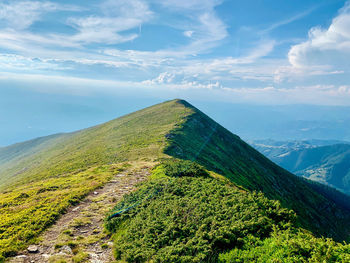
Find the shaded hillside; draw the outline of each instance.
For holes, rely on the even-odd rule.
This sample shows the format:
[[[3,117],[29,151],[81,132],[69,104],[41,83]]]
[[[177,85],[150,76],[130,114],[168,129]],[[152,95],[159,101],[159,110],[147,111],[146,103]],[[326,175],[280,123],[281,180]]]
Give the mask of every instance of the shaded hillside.
[[[269,158],[276,163],[294,174],[334,187],[345,193],[350,194],[350,144],[341,144],[337,143],[337,144],[322,146],[302,145],[306,147],[289,147],[285,143],[283,149],[274,145],[261,145],[263,144],[254,145],[257,149],[265,154]]]
[[[165,151],[169,155],[198,162],[209,170],[213,170],[227,177],[235,183],[244,187],[249,190],[262,191],[268,198],[280,200],[283,206],[293,209],[299,217],[299,221],[303,227],[307,228],[316,233],[325,235],[332,236],[338,239],[347,239],[349,236],[349,211],[343,210],[332,201],[330,201],[310,187],[304,181],[275,164],[243,141],[237,136],[231,133],[204,114],[186,102],[181,100],[180,103],[192,110],[192,114],[188,116],[186,122],[180,127],[168,135],[169,139],[171,143]]]

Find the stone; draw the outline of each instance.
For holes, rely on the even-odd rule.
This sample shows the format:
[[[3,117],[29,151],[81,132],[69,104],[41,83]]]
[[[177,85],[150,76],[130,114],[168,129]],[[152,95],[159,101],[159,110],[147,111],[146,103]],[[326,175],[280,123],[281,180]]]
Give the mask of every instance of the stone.
[[[64,253],[65,254],[72,254],[73,253],[71,248],[69,246],[65,245],[66,246],[61,247],[60,252]]]
[[[79,206],[74,208],[73,207],[72,211],[76,211],[81,207]]]
[[[25,259],[29,257],[26,255],[19,255],[14,258],[19,259]]]
[[[109,242],[106,244],[110,247],[113,247],[113,242]]]
[[[29,253],[37,253],[39,251],[38,246],[34,245],[30,245],[27,249]]]
[[[98,192],[94,191],[93,193],[94,195],[98,195]]]

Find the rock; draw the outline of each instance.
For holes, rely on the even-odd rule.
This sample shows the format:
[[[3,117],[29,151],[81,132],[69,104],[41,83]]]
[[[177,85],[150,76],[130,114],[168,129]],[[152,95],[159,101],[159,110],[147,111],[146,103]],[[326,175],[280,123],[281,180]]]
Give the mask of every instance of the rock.
[[[81,207],[79,206],[74,208],[73,207],[72,211],[76,211]]]
[[[19,259],[24,258],[28,258],[28,256],[26,255],[19,255],[15,257]]]
[[[43,258],[47,259],[51,256],[48,254],[42,254],[42,256]]]
[[[14,261],[10,261],[12,262],[17,263],[27,262],[28,256],[26,255],[19,255],[15,257]]]
[[[66,254],[72,254],[73,253],[71,248],[69,246],[65,245],[66,246],[61,247],[60,252]]]
[[[27,249],[29,253],[37,253],[39,251],[38,246],[34,245],[30,245]]]
[[[98,195],[98,192],[94,191],[93,193],[94,195]]]

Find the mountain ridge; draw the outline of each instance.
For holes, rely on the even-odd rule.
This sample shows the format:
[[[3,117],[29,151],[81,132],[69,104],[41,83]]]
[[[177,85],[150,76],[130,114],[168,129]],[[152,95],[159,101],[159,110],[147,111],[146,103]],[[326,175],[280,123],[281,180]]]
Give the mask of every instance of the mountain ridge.
[[[91,167],[136,160],[155,161],[160,158],[176,157],[182,159],[196,161],[207,169],[221,174],[237,184],[251,191],[261,191],[267,198],[279,200],[284,207],[294,210],[298,216],[300,225],[319,235],[329,236],[339,240],[345,240],[349,238],[349,211],[343,210],[334,202],[318,192],[299,178],[273,163],[246,143],[190,104],[186,101],[177,99],[159,104],[124,116],[106,123],[72,133],[52,138],[55,143],[50,143],[48,148],[40,150],[32,156],[28,156],[19,162],[5,164],[0,165],[0,177],[3,187],[16,186],[68,175],[72,173],[83,173]]]

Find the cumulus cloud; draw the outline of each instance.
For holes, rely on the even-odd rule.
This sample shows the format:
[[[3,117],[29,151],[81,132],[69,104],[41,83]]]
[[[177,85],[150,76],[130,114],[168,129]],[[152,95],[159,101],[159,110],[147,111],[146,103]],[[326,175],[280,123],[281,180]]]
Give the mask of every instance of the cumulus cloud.
[[[195,31],[187,30],[189,31],[184,31],[183,33],[185,36],[191,38],[189,37],[193,37],[192,36],[194,32]]]
[[[317,67],[317,68],[329,71],[340,71],[344,70],[348,71],[350,68],[349,60],[350,52],[350,2],[349,2],[340,10],[338,15],[333,19],[331,25],[326,29],[319,27],[312,28],[309,32],[308,40],[302,43],[292,46],[288,54],[289,61],[294,68],[308,68]]]

